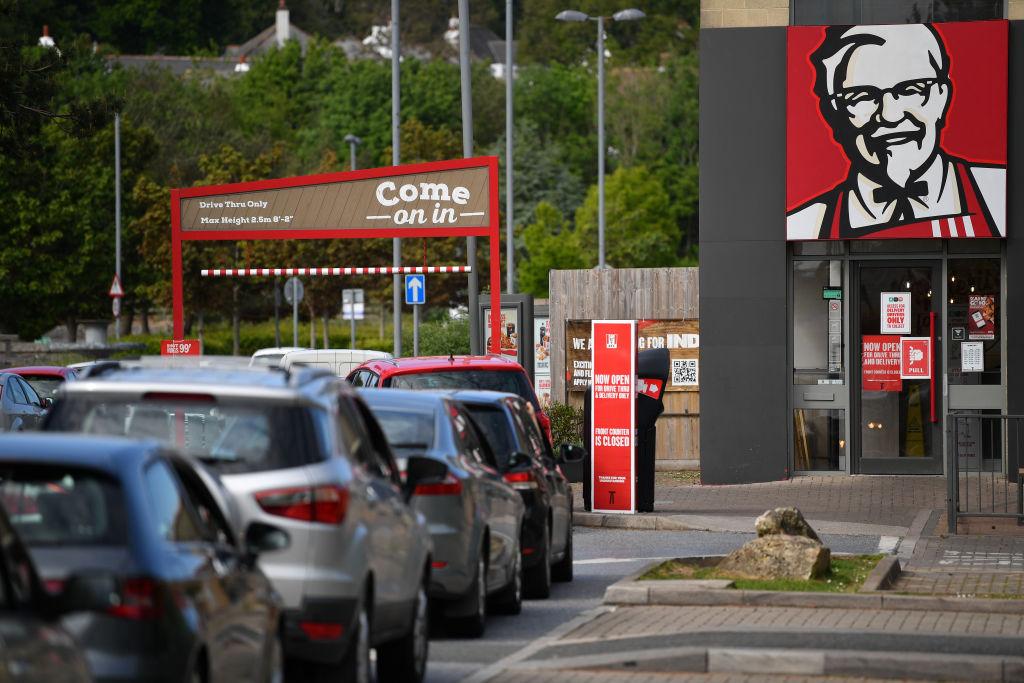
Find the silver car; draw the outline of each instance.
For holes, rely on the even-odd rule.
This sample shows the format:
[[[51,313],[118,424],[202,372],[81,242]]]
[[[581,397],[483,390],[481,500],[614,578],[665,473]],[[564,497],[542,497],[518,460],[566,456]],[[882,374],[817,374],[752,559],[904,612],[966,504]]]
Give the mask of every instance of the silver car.
[[[387,390],[361,390],[360,394],[373,411],[391,444],[401,470],[407,458],[414,455],[424,455],[445,465],[449,473],[443,482],[419,485],[415,489],[411,504],[426,516],[434,548],[434,568],[431,575],[430,594],[442,609],[448,626],[462,635],[477,637],[484,632],[487,603],[497,612],[517,615],[521,608],[523,572],[521,545],[525,509],[521,496],[503,479],[489,446],[464,408],[451,398],[433,393],[391,389]]]
[[[406,504],[415,485],[442,481],[447,472],[443,465],[421,457],[409,463],[408,483],[404,486],[384,436],[365,404],[342,379],[320,370],[183,368],[171,369],[108,366],[67,387],[45,423],[44,429],[156,437],[201,460],[217,472],[235,500],[244,523],[263,521],[285,530],[292,540],[286,549],[261,555],[258,562],[284,600],[283,640],[288,669],[303,680],[317,678],[365,682],[371,679],[370,647],[377,648],[377,673],[380,680],[421,681],[427,658],[428,590],[431,580],[431,546],[423,518]]]

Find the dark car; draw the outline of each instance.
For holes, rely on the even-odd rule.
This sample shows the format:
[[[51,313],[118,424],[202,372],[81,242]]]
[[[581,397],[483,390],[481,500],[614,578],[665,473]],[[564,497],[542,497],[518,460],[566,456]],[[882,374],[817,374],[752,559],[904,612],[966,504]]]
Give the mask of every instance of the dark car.
[[[453,399],[431,392],[369,390],[360,392],[389,441],[400,471],[407,472],[414,456],[423,456],[445,465],[448,475],[441,481],[416,487],[410,502],[426,518],[434,550],[429,594],[446,619],[446,625],[466,636],[479,637],[485,629],[487,603],[502,613],[518,614],[521,608],[522,576],[521,532],[525,508],[520,496],[502,478],[491,450],[466,411]]]
[[[64,612],[80,607],[80,593],[73,587],[79,583],[77,578],[72,580],[72,591],[53,596],[45,590],[29,554],[12,526],[6,513],[0,508],[0,629],[3,639],[0,649],[0,679],[7,681],[70,683],[87,683],[92,680],[85,658],[70,635],[60,626],[59,619]]]
[[[347,380],[356,387],[442,390],[447,389],[465,389],[486,390],[513,393],[530,402],[536,412],[541,427],[550,442],[551,438],[550,418],[542,409],[534,388],[522,366],[518,362],[500,355],[472,356],[462,355],[377,359],[365,362],[347,376]]]
[[[41,399],[54,399],[59,388],[66,382],[74,382],[78,377],[76,370],[62,366],[28,366],[24,367],[10,368],[0,372],[16,374],[24,379],[34,389]]]
[[[496,392],[476,391],[457,391],[449,395],[465,407],[490,444],[504,479],[520,492],[526,506],[522,544],[524,572],[524,592],[527,597],[548,598],[552,581],[571,581],[573,576],[572,515],[572,491],[569,483],[559,467],[560,454],[556,456],[539,430],[532,406],[518,396]]]
[[[25,380],[15,374],[0,371],[0,430],[13,432],[27,430],[34,430],[39,428],[50,404],[50,400],[43,400],[37,393]]]
[[[279,599],[256,565],[258,554],[288,546],[286,533],[267,524],[250,524],[241,540],[229,520],[231,512],[223,508],[224,492],[208,488],[215,480],[194,463],[154,442],[81,435],[38,434],[0,437],[0,499],[37,565],[45,586],[53,592],[70,591],[79,583],[94,600],[94,609],[65,615],[61,623],[85,651],[91,672],[97,680],[195,681],[272,681],[281,677],[282,660],[278,626],[280,615]],[[88,577],[84,583],[70,577]]]

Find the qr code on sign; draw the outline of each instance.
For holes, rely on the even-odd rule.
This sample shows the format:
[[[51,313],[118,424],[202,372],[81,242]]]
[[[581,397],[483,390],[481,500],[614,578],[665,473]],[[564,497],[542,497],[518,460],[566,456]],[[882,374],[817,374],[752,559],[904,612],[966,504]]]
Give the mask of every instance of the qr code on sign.
[[[698,359],[673,359],[671,363],[672,375],[672,386],[698,386]]]

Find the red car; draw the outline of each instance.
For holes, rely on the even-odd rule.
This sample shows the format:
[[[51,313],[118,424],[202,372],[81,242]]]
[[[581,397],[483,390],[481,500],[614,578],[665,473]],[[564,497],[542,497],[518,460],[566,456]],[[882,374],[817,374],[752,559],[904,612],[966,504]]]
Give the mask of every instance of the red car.
[[[55,398],[57,390],[64,382],[77,380],[78,376],[75,370],[61,366],[25,366],[27,367],[12,368],[0,371],[15,374],[24,379],[36,392],[40,398]]]
[[[496,391],[515,394],[530,402],[534,408],[540,424],[550,443],[551,439],[551,425],[549,416],[542,410],[534,389],[523,367],[515,361],[499,355],[475,356],[445,356],[380,359],[364,362],[346,377],[353,386],[413,389],[468,389]]]

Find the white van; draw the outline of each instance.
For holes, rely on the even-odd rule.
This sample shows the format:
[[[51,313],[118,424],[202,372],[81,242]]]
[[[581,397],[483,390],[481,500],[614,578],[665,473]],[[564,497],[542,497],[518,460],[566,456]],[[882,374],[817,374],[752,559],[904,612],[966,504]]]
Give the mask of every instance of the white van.
[[[280,362],[280,367],[287,370],[296,365],[300,365],[325,369],[336,375],[343,377],[347,376],[350,371],[366,361],[393,358],[392,354],[383,351],[350,349],[322,349],[320,350],[306,350],[292,351],[284,355]]]

